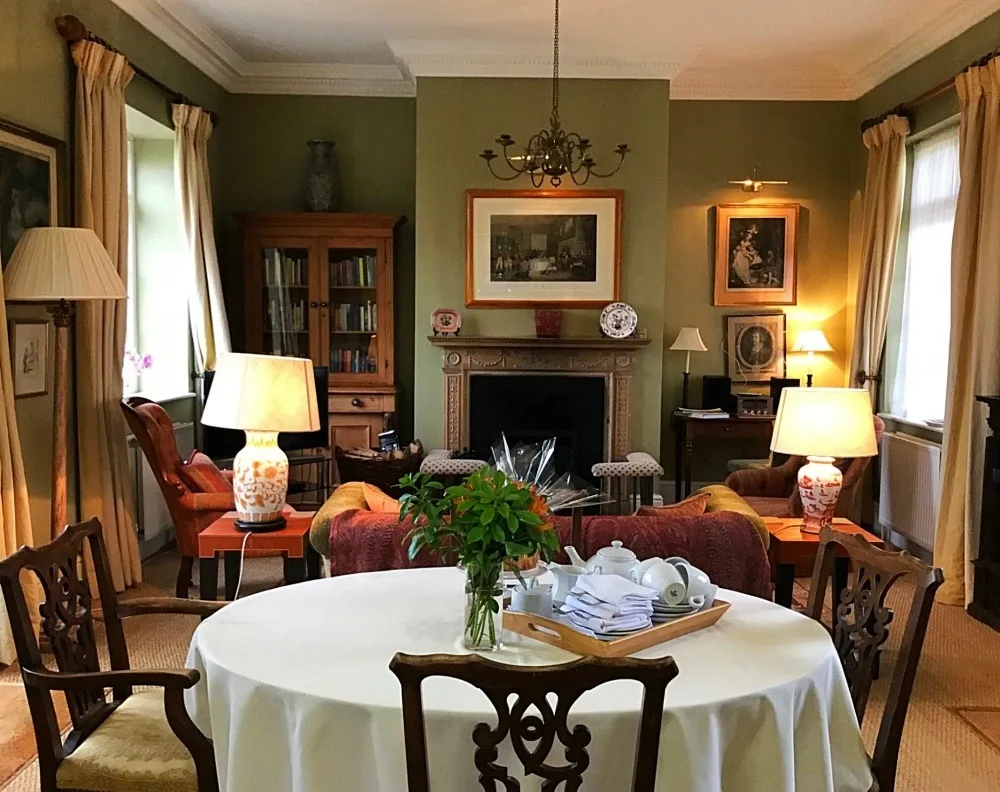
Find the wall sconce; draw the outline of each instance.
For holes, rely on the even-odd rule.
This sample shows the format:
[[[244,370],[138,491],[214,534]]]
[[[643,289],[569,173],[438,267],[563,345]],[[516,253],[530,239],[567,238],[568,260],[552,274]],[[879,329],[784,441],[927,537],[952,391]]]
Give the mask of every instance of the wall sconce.
[[[745,179],[728,181],[730,185],[739,185],[745,193],[757,193],[761,191],[765,185],[787,185],[789,182],[782,180],[761,180],[757,179],[757,175],[756,168],[753,168],[751,176]]]

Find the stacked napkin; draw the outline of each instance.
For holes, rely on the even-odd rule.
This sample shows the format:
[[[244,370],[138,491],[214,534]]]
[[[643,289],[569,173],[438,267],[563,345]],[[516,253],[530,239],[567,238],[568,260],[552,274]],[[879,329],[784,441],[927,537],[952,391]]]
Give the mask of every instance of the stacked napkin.
[[[588,575],[579,577],[576,585],[566,599],[561,611],[570,625],[583,632],[593,634],[597,637],[613,637],[647,628],[652,626],[653,602],[659,595],[653,590],[636,584],[618,575]]]

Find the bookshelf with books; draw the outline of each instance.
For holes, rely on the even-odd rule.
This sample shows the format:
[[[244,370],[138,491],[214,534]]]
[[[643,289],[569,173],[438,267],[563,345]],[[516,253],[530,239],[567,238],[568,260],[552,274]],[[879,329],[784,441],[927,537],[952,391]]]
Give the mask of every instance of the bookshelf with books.
[[[331,443],[345,447],[377,445],[377,436],[395,412],[393,316],[393,258],[396,230],[405,219],[399,216],[328,213],[253,213],[240,216],[243,231],[246,293],[245,351],[267,354],[309,357],[315,365],[329,367],[329,400]]]

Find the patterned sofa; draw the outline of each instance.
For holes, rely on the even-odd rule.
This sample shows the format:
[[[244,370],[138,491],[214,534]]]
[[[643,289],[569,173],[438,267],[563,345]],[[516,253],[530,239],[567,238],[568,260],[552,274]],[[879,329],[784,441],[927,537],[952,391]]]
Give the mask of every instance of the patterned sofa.
[[[641,558],[682,556],[701,568],[722,587],[765,598],[771,597],[770,569],[764,541],[751,509],[749,515],[730,511],[714,511],[696,516],[592,516],[583,518],[581,555],[588,557],[617,538]],[[442,565],[441,559],[425,552],[411,562],[407,559],[406,537],[411,527],[408,520],[400,523],[396,514],[369,512],[359,489],[347,484],[341,486],[317,514],[311,537],[314,548],[328,559],[330,575]],[[562,544],[570,543],[570,518],[557,516],[554,520]],[[569,560],[562,553],[555,559],[564,563]]]

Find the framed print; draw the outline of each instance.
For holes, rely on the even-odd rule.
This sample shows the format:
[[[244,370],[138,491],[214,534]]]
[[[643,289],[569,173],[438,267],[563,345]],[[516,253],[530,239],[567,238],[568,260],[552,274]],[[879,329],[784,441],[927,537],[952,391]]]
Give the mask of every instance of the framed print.
[[[795,262],[799,204],[738,204],[716,206],[716,248],[713,304],[717,306],[775,305],[794,305],[796,301],[797,269]]]
[[[0,260],[5,268],[23,232],[30,228],[58,225],[61,200],[60,179],[64,157],[64,144],[60,141],[29,129],[0,120]]]
[[[28,321],[15,319],[9,321],[9,331],[11,347],[11,360],[15,398],[42,395],[47,393],[46,377],[47,369],[48,337],[48,321]]]
[[[773,377],[784,378],[786,373],[786,317],[784,312],[752,315],[729,315],[725,316],[727,346],[728,376],[735,382],[767,382]]]
[[[501,190],[468,190],[466,194],[467,221],[466,238],[466,305],[477,307],[547,307],[562,308],[601,307],[620,299],[620,269],[622,190],[507,191]]]

